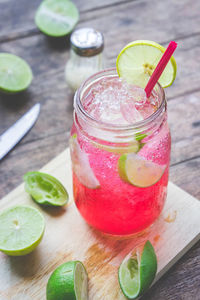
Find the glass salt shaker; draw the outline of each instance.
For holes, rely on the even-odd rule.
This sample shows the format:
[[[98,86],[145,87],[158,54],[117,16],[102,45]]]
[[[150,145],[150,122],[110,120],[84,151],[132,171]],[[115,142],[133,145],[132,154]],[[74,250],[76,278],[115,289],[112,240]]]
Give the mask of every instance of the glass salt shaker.
[[[70,57],[66,65],[65,72],[66,81],[72,90],[75,91],[80,87],[81,83],[85,81],[88,77],[97,72],[103,69],[103,59],[102,54],[104,46],[104,39],[102,33],[91,28],[82,28],[74,31],[70,38],[71,48],[70,53]]]

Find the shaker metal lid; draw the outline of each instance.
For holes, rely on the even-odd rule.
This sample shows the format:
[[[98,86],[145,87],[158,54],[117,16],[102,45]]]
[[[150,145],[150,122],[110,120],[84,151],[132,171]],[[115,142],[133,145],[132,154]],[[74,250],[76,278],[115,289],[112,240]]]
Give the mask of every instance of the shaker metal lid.
[[[78,55],[83,56],[93,56],[98,54],[103,51],[104,45],[104,39],[102,33],[93,29],[94,28],[82,28],[75,30],[72,34],[70,40],[72,48]]]

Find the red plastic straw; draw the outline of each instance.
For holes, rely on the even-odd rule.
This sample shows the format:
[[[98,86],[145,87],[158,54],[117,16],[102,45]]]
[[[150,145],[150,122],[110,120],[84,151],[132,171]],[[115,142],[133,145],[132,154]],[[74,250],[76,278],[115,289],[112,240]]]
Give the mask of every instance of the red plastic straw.
[[[173,41],[171,41],[168,46],[166,50],[160,60],[154,71],[149,80],[145,89],[146,95],[148,99],[153,89],[155,85],[158,81],[167,64],[169,61],[177,46],[177,43]]]

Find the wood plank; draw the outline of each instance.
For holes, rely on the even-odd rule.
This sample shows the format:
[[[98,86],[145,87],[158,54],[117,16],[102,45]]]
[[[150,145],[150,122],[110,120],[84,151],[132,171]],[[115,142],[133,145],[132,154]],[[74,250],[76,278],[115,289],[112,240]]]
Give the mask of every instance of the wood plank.
[[[91,24],[95,21],[95,27],[100,28],[102,27],[101,19],[103,18],[108,31],[110,31],[110,27],[114,29],[112,31],[115,36],[119,28],[124,28],[121,32],[121,39],[126,45],[127,41],[127,33],[131,31],[132,39],[143,39],[147,37],[159,41],[163,41],[197,33],[199,33],[199,27],[195,26],[194,19],[198,23],[199,17],[200,4],[198,0],[194,0],[192,7],[190,0],[184,0],[180,2],[179,0],[168,0],[163,2],[155,0],[149,1],[142,1],[108,0],[98,1],[92,0],[88,1],[74,0],[81,13],[81,21],[84,22],[90,20]],[[16,3],[14,0],[0,1],[0,11],[2,11],[0,25],[2,29],[0,35],[0,41],[7,37],[15,37],[28,31],[31,32],[38,32],[34,23],[34,15],[40,1],[38,0],[29,4],[26,0],[21,0]],[[143,32],[138,31],[138,25],[143,27]],[[114,16],[112,24],[110,21],[110,17]],[[168,25],[166,26],[159,26],[160,23]]]
[[[200,92],[191,94],[180,97],[168,102],[168,115],[171,132],[172,138],[171,163],[173,165],[180,162],[200,155],[199,149],[198,145],[200,145],[200,115],[196,112],[200,111]]]
[[[58,103],[57,108],[57,115],[51,116],[61,120],[62,116],[58,113],[60,109],[63,113],[66,109],[72,111],[72,94],[66,84],[64,76],[64,67],[68,57],[68,52],[65,46],[54,49],[53,47],[44,36],[38,36],[20,40],[0,45],[0,51],[8,51],[11,49],[15,49],[15,53],[21,56],[25,56],[25,59],[29,62],[33,69],[35,77],[32,84],[26,93],[15,96],[10,96],[0,95],[0,117],[1,121],[0,126],[0,133],[8,127],[35,102],[44,102],[49,105],[45,110],[46,113],[42,116],[45,118],[45,122],[50,122],[48,112],[53,106],[52,101]],[[173,98],[180,94],[184,95],[193,91],[194,90],[199,89],[199,81],[200,71],[198,66],[200,65],[200,36],[193,38],[188,38],[184,43],[183,47],[177,50],[177,60],[178,66],[182,66],[178,70],[177,78],[174,84],[166,92],[169,99]],[[114,66],[114,60],[108,60],[106,64]],[[55,127],[56,122],[54,122],[54,128],[59,131],[61,130],[56,127],[61,124],[60,120]],[[106,48],[105,52],[109,54],[109,48]],[[181,64],[183,60],[185,64]],[[48,133],[51,134],[51,129]]]
[[[25,36],[28,34],[40,34],[40,33],[36,26],[34,22],[34,17],[37,9],[41,2],[41,0],[30,1],[22,0],[14,1],[16,0],[0,0],[0,26],[1,30],[0,35],[0,41],[8,40],[18,38],[21,36]],[[121,2],[129,2],[130,0],[125,1],[123,0],[103,0],[99,1],[93,0],[85,1],[77,0],[73,0],[77,7],[81,15],[85,11],[92,11],[104,7],[108,7],[111,5],[115,5]]]
[[[177,184],[180,187],[189,193],[190,193],[195,197],[197,197],[200,201],[200,178],[199,174],[200,166],[200,155],[199,157],[189,160],[173,166],[170,169],[170,180]]]
[[[55,268],[66,260],[75,259],[79,259],[83,261],[86,266],[89,276],[89,283],[90,293],[89,299],[94,300],[126,300],[120,291],[117,279],[117,270],[119,265],[126,254],[149,238],[154,245],[158,258],[158,266],[157,281],[200,237],[200,203],[194,198],[177,187],[170,183],[168,192],[168,198],[163,212],[161,216],[152,227],[147,230],[141,235],[127,239],[122,239],[107,237],[88,227],[80,216],[72,203],[65,209],[58,211],[54,214],[51,210],[40,208],[48,224],[42,243],[33,253],[25,257],[20,258],[8,257],[0,253],[0,261],[1,265],[0,274],[1,279],[0,284],[0,300],[16,300],[32,299],[39,300],[45,298],[45,288],[49,275]],[[71,171],[69,162],[69,151],[65,151],[46,166],[43,170],[55,176],[60,179],[69,191],[70,198],[72,201]],[[34,206],[38,207],[24,191],[23,185],[20,185],[17,189],[12,192],[0,202],[0,208],[3,209],[11,205],[22,203],[30,204]],[[176,217],[174,221],[169,223],[165,221],[168,214],[172,215],[176,210]]]

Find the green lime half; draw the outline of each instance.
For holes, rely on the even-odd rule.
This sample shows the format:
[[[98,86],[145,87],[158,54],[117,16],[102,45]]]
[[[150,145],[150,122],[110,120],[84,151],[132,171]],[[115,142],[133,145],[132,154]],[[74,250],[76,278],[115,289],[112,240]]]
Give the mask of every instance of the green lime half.
[[[63,36],[69,33],[70,33],[77,23],[79,19],[79,13],[75,5],[75,4],[68,0],[44,0],[40,5],[36,13],[35,20],[35,22],[39,29],[44,33],[50,36],[59,37]]]
[[[26,192],[29,193],[36,202],[43,205],[56,206],[61,206],[65,205],[68,201],[68,194],[66,190],[62,184],[54,177],[48,174],[34,171],[36,172],[29,172],[24,175],[25,187]]]
[[[87,273],[83,264],[79,261],[69,261],[59,266],[51,275],[48,281],[46,291],[46,300],[88,300],[88,278]]]
[[[121,289],[125,296],[129,299],[135,299],[142,294],[149,288],[153,281],[155,277],[157,270],[157,260],[155,252],[153,247],[149,240],[147,241],[144,246],[142,253],[137,249],[133,251],[128,255],[126,257],[121,264],[118,272],[118,276]]]
[[[12,54],[6,53],[0,53],[0,90],[7,93],[16,93],[25,90],[30,84],[32,80],[32,73],[31,69],[27,63],[21,58]]]
[[[162,46],[155,42],[146,40],[138,40],[133,42],[132,42],[125,46],[121,51],[118,56],[116,64],[117,70],[120,77],[125,78],[127,82],[137,85],[144,88],[162,56],[166,49]],[[167,87],[171,85],[175,79],[176,75],[176,62],[173,56],[172,56],[161,76],[159,82],[163,88]]]
[[[118,161],[118,171],[121,178],[123,180],[133,185],[138,187],[142,187],[142,188],[151,186],[159,181],[159,180],[162,176],[166,168],[166,165],[160,165],[148,160],[136,154],[132,153],[128,154],[125,154],[121,155]]]
[[[44,218],[40,212],[36,208],[29,206],[16,206],[8,209],[4,211],[0,214],[0,250],[6,254],[12,256],[19,256],[27,254],[33,251],[37,247],[41,240],[44,232],[45,226],[45,222]]]

